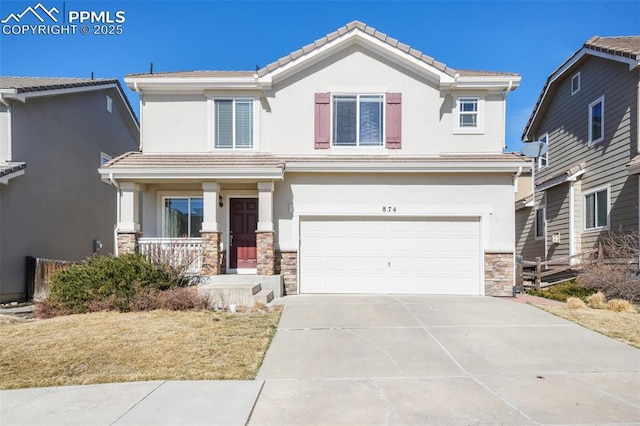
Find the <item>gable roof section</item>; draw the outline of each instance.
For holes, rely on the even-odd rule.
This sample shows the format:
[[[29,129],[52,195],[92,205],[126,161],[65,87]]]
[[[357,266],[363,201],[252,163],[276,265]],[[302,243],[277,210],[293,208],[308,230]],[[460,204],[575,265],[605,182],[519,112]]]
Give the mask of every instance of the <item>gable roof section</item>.
[[[607,37],[594,36],[583,44],[582,48],[576,52],[553,72],[548,77],[538,98],[522,135],[522,140],[530,140],[533,136],[532,132],[535,128],[539,113],[543,108],[548,94],[553,92],[556,82],[560,80],[576,63],[587,55],[600,57],[611,60],[623,62],[628,64],[630,70],[640,66],[640,36],[629,36]]]
[[[134,90],[149,88],[161,89],[163,84],[168,91],[177,87],[218,88],[245,88],[268,89],[276,81],[301,70],[343,48],[356,43],[364,45],[397,63],[426,75],[443,85],[455,85],[459,78],[464,79],[465,87],[469,87],[475,83],[480,83],[482,87],[493,85],[514,88],[519,84],[520,74],[488,71],[464,70],[458,71],[411,47],[359,21],[353,21],[333,32],[255,71],[188,71],[147,74],[130,74],[125,77],[125,82]]]
[[[0,76],[0,98],[14,99],[25,102],[28,97],[37,96],[51,96],[72,93],[76,91],[99,90],[113,88],[117,90],[135,125],[139,130],[139,121],[118,79],[88,78],[69,78],[47,77],[28,77]]]

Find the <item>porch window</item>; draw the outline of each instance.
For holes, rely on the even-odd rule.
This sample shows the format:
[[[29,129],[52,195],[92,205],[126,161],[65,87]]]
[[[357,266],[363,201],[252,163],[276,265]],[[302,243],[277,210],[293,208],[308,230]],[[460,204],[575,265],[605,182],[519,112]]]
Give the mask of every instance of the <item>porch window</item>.
[[[199,238],[203,220],[203,197],[164,197],[164,208],[163,217],[164,223],[163,227],[164,237],[169,238]]]
[[[251,149],[254,145],[254,128],[253,99],[216,99],[214,102],[214,142],[215,148],[222,149]]]
[[[608,188],[605,188],[586,194],[584,198],[585,206],[585,230],[593,230],[606,228],[608,225],[609,199]]]
[[[384,95],[353,95],[351,96],[333,96],[333,146],[383,146],[383,115]]]

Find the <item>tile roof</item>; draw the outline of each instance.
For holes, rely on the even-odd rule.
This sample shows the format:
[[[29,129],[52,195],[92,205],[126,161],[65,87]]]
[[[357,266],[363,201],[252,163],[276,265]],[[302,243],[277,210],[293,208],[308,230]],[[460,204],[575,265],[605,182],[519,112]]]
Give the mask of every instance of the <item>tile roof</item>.
[[[235,154],[157,154],[134,152],[130,152],[113,159],[102,167],[106,169],[165,168],[169,170],[177,168],[214,168],[218,167],[231,168],[256,167],[271,167],[284,169],[287,162],[314,162],[349,163],[353,162],[364,163],[386,163],[390,164],[415,163],[435,163],[448,162],[457,163],[474,162],[485,163],[502,162],[506,163],[515,162],[530,163],[527,159],[515,153],[497,154],[490,155],[484,154],[474,154],[394,157],[380,156],[286,156],[279,157],[268,154],[239,153]]]
[[[539,186],[552,181],[555,179],[566,176],[567,178],[581,171],[586,169],[586,161],[576,165],[566,170],[553,174],[542,179],[535,183]]]
[[[607,53],[618,56],[625,57],[640,61],[640,36],[629,36],[607,37],[594,36],[585,42],[583,46],[551,73],[548,77],[542,89],[526,125],[522,135],[522,139],[526,140],[528,132],[541,105],[548,88],[549,88],[556,73],[569,63],[584,49]]]
[[[212,71],[203,70],[201,71],[179,71],[163,72],[145,73],[129,74],[125,77],[137,77],[141,76],[153,78],[176,77],[185,78],[189,78],[226,77],[251,77],[255,75],[255,72],[251,71],[220,71],[210,70]]]
[[[594,50],[619,56],[628,57],[636,60],[640,60],[640,36],[629,36],[607,37],[594,36],[586,42],[584,43],[584,47]]]
[[[458,74],[462,76],[492,76],[515,75],[520,74],[489,71],[469,70],[459,70],[453,69],[416,49],[401,42],[357,20],[349,23],[303,47],[282,57],[266,66],[255,71],[188,71],[129,74],[125,77],[175,77],[179,78],[200,77],[239,77],[252,76],[257,73],[259,77],[263,77],[288,63],[312,52],[330,42],[352,31],[359,30],[425,63],[434,67],[452,77]]]
[[[94,79],[88,78],[65,78],[43,77],[22,77],[0,76],[0,89],[14,89],[19,93],[71,88],[115,84],[119,84],[117,79],[106,79],[98,78]]]
[[[284,168],[284,161],[267,154],[165,154],[156,154],[136,152],[129,152],[113,159],[102,167],[105,168],[165,168],[169,169],[176,168],[212,168],[219,167],[232,168],[255,167],[267,167]]]
[[[20,163],[8,163],[0,164],[0,178],[11,174],[24,169],[26,168],[26,163],[22,162]]]

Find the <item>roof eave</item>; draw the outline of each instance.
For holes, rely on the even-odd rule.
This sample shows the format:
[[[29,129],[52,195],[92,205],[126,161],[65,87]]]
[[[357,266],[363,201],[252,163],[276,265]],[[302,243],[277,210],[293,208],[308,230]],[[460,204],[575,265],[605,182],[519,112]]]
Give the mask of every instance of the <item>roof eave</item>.
[[[320,161],[315,162],[311,161],[287,161],[286,166],[286,172],[307,172],[330,173],[336,172],[343,173],[474,173],[478,172],[489,173],[501,173],[505,172],[514,173],[522,169],[531,167],[529,163],[517,162],[446,162],[448,161],[426,163],[422,162],[384,163],[365,163],[353,161],[338,161],[334,162]]]
[[[128,180],[145,179],[168,180],[203,179],[214,179],[218,180],[233,179],[254,179],[277,180],[283,180],[284,172],[282,168],[276,167],[264,167],[208,168],[169,168],[119,167],[108,167],[97,169],[102,178],[112,178],[116,180]]]
[[[137,91],[150,92],[193,91],[202,91],[212,89],[263,89],[256,75],[252,77],[126,77],[124,81],[131,90]]]

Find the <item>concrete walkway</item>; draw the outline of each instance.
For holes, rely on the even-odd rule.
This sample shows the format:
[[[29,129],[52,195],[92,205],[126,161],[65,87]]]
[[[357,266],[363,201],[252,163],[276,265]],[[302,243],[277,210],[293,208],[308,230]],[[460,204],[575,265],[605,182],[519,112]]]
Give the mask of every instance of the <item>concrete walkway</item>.
[[[266,425],[471,424],[640,424],[640,351],[529,306],[508,300],[484,297],[389,296],[297,296],[280,299],[286,306],[282,319],[257,380],[241,382],[225,381],[147,382],[0,391],[0,425],[246,425]]]

